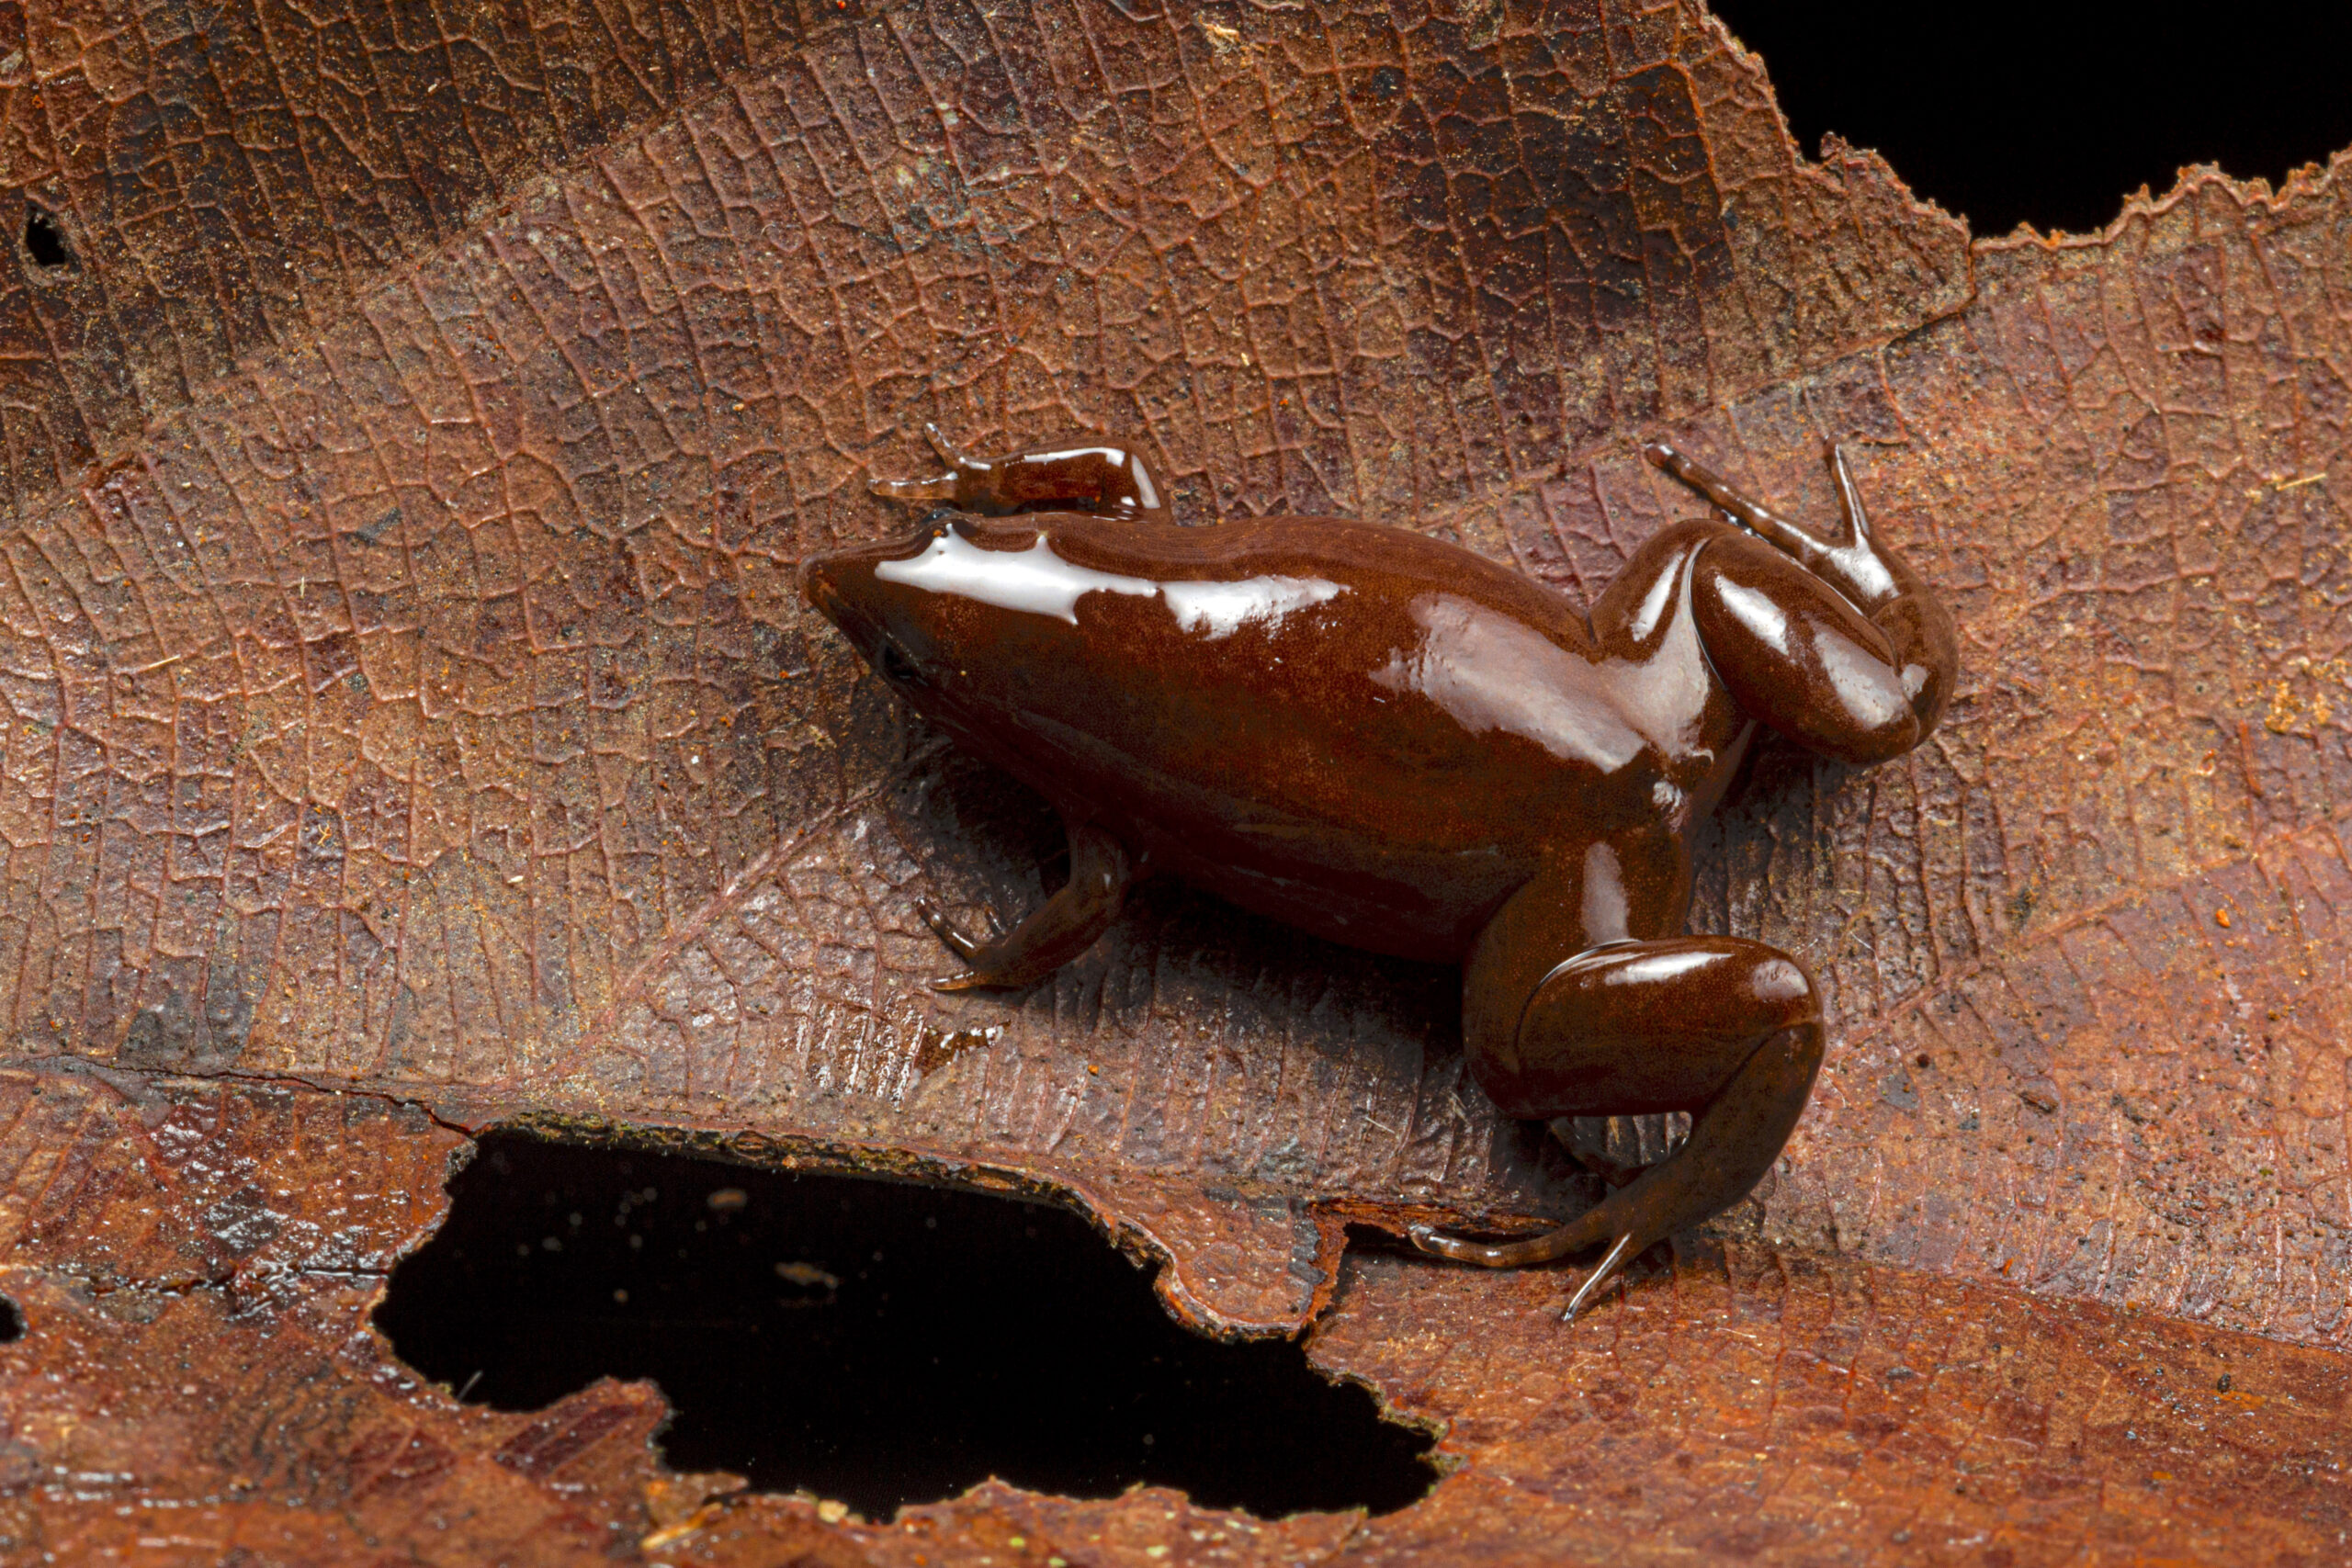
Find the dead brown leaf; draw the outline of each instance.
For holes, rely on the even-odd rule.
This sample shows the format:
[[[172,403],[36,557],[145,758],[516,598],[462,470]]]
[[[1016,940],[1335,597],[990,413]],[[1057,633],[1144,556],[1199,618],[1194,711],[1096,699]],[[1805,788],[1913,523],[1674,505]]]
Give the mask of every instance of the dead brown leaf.
[[[2347,562],[2343,514],[2352,300],[2342,180],[2309,176],[2276,195],[2202,173],[2095,239],[1976,244],[1865,153],[1795,154],[1758,65],[1698,9],[911,4],[759,15],[690,5],[596,18],[521,4],[460,19],[232,3],[205,20],[37,7],[0,36],[0,186],[54,218],[69,259],[0,261],[9,509],[0,592],[0,998],[15,1061],[7,1283],[36,1331],[1,1354],[14,1539],[92,1551],[149,1532],[334,1556],[373,1530],[449,1557],[576,1549],[862,1554],[984,1551],[991,1521],[1174,1541],[1154,1507],[982,1494],[891,1527],[839,1529],[794,1503],[690,1495],[650,1458],[651,1393],[592,1389],[526,1427],[419,1389],[362,1324],[389,1260],[429,1233],[455,1129],[507,1122],[1057,1195],[1165,1261],[1170,1305],[1221,1331],[1288,1332],[1328,1307],[1315,1353],[1448,1435],[1462,1467],[1421,1506],[1372,1524],[1265,1526],[1264,1552],[1366,1555],[1477,1529],[1501,1558],[1555,1544],[1870,1560],[1928,1528],[2033,1554],[2222,1556],[2222,1520],[2251,1507],[2274,1552],[2320,1552],[2343,1503],[2309,1458],[2338,1446],[2346,1258]],[[1826,512],[1817,442],[1849,442],[1875,514],[1956,604],[1965,682],[1934,745],[1869,774],[1769,753],[1711,844],[1701,921],[1802,952],[1831,987],[1838,1028],[1813,1111],[1768,1188],[1587,1333],[1535,1332],[1558,1281],[1340,1260],[1344,1221],[1532,1222],[1582,1198],[1463,1077],[1448,976],[1315,945],[1173,887],[1151,890],[1094,954],[1023,998],[937,998],[916,897],[1020,908],[1039,896],[1035,807],[910,725],[790,591],[803,552],[891,525],[863,480],[904,468],[923,418],[983,448],[1090,427],[1142,440],[1185,514],[1340,510],[1442,533],[1582,592],[1686,503],[1637,462],[1634,440],[1666,431],[1791,507]],[[2227,1350],[2269,1394],[2223,1410],[2158,1399],[2127,1355],[2199,1367]],[[236,1432],[262,1393],[334,1414]],[[122,1382],[178,1354],[203,1373]]]

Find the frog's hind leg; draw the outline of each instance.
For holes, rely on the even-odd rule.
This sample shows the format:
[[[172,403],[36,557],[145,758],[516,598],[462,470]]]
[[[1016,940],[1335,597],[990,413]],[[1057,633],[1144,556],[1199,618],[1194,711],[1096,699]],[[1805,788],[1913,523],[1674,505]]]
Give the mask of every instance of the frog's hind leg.
[[[1576,1292],[1566,1314],[1572,1318],[1626,1262],[1656,1241],[1720,1213],[1745,1196],[1776,1159],[1804,1108],[1824,1046],[1822,1011],[1814,980],[1795,960],[1763,944],[1723,936],[1604,942],[1555,965],[1529,989],[1514,980],[1506,931],[1502,943],[1483,937],[1465,975],[1465,1040],[1474,1074],[1506,1114],[1532,1119],[1682,1110],[1694,1113],[1690,1133],[1679,1149],[1568,1224],[1543,1236],[1505,1244],[1478,1243],[1417,1227],[1411,1237],[1424,1251],[1495,1268],[1541,1262],[1604,1244],[1609,1249]]]
[[[1085,952],[1116,920],[1136,874],[1130,856],[1116,836],[1093,824],[1072,824],[1069,829],[1070,880],[1008,933],[992,933],[980,942],[961,931],[927,900],[917,905],[919,913],[951,951],[970,966],[967,973],[933,981],[933,988],[949,991],[982,987],[1013,987],[1035,983]]]
[[[1693,587],[1693,616],[1708,658],[1742,711],[1810,748],[1856,764],[1881,761],[1913,748],[1936,728],[1958,677],[1958,643],[1952,618],[1939,596],[1900,555],[1877,537],[1840,448],[1826,451],[1842,516],[1842,538],[1824,541],[1736,491],[1719,477],[1663,443],[1645,447],[1648,459],[1702,495],[1749,530],[1750,536],[1721,539],[1706,547]]]
[[[969,457],[947,440],[935,424],[925,424],[925,435],[949,471],[930,479],[873,481],[872,492],[888,499],[913,502],[945,502],[966,512],[994,515],[1039,509],[1085,512],[1103,516],[1165,523],[1170,521],[1159,486],[1140,456],[1126,447],[1103,445],[1031,451],[987,459]]]

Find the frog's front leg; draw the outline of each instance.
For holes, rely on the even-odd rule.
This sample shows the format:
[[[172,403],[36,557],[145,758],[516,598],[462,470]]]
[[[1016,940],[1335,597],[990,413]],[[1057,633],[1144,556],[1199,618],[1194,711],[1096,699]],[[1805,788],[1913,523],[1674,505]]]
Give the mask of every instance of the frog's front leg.
[[[1068,827],[1071,863],[1069,881],[1008,933],[992,933],[987,941],[977,941],[960,931],[936,907],[923,900],[917,910],[947,947],[970,967],[967,973],[933,981],[933,988],[948,991],[982,987],[1015,987],[1037,982],[1086,951],[1117,919],[1136,873],[1129,854],[1117,838],[1096,825],[1073,823]]]
[[[928,479],[876,480],[871,486],[874,494],[895,500],[944,502],[967,512],[994,515],[1046,508],[1165,523],[1170,520],[1158,486],[1139,455],[1121,447],[1103,446],[1024,452],[990,459],[970,458],[947,441],[935,424],[925,423],[925,435],[950,471]]]
[[[1531,1240],[1489,1246],[1416,1227],[1411,1237],[1424,1251],[1498,1268],[1540,1262],[1604,1244],[1608,1250],[1573,1295],[1566,1315],[1573,1317],[1621,1268],[1652,1243],[1716,1214],[1744,1198],[1776,1159],[1804,1108],[1824,1047],[1823,1014],[1814,980],[1797,961],[1760,942],[1709,936],[1604,942],[1560,959],[1585,933],[1546,914],[1562,902],[1540,881],[1511,899],[1478,940],[1464,973],[1464,1038],[1472,1073],[1506,1115],[1532,1119],[1684,1110],[1693,1113],[1691,1131],[1680,1148],[1566,1226]]]

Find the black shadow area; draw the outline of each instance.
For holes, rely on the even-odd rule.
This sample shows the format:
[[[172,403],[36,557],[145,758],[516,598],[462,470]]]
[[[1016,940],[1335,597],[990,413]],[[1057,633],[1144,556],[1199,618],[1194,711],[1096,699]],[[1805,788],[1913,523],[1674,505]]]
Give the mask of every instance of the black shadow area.
[[[1273,1517],[1307,1509],[1398,1509],[1433,1483],[1427,1434],[1380,1420],[1365,1390],[1324,1382],[1294,1343],[1221,1344],[1183,1331],[1167,1314],[1140,1272],[1073,1213],[978,1194],[854,1179],[766,1172],[689,1158],[564,1145],[493,1134],[452,1185],[453,1212],[435,1239],[397,1269],[376,1320],[403,1360],[469,1400],[512,1410],[537,1408],[605,1375],[655,1380],[676,1412],[661,1442],[674,1468],[735,1471],[766,1490],[808,1489],[883,1518],[902,1505],[953,1497],[991,1474],[1039,1491],[1108,1497],[1140,1481],[1179,1487],[1201,1504]]]
[[[74,264],[72,254],[54,219],[38,206],[28,206],[22,238],[26,253],[37,268],[51,271],[71,267]]]
[[[1883,0],[1708,0],[1738,38],[1761,56],[1799,145],[1811,152],[1826,131],[1882,152],[1912,190],[1966,218],[1977,236],[2001,236],[2025,221],[2045,230],[2093,232],[2117,218],[2125,196],[2144,184],[2161,196],[2182,166],[2213,162],[2233,175],[2280,181],[2290,170],[2352,144],[2352,92],[2345,82],[2352,52],[2352,6],[2336,0],[2233,0],[2229,5],[2188,5],[2157,0],[1972,0],[1971,5],[1886,5]]]

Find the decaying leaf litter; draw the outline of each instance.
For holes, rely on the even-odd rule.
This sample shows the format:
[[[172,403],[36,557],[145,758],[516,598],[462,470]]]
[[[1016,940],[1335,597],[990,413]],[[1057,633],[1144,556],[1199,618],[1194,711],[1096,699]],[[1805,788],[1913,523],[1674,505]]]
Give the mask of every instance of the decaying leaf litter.
[[[714,1562],[793,1541],[820,1560],[1010,1550],[1359,1556],[1472,1539],[1499,1558],[1585,1550],[1868,1559],[1939,1547],[2041,1559],[2161,1553],[2321,1555],[2337,1524],[2344,1200],[2345,454],[2347,252],[2341,183],[2312,173],[2276,195],[2202,173],[2092,239],[1971,242],[1866,153],[1790,146],[1761,70],[1699,11],[1079,6],[663,13],[653,31],[575,29],[524,10],[429,38],[360,15],[231,8],[204,28],[31,14],[0,77],[6,183],[57,219],[72,265],[7,261],[9,530],[0,613],[10,1161],[8,1532],[62,1556],[170,1528],[186,1553],[335,1554],[356,1530],[458,1560],[556,1539]],[[1968,673],[1938,743],[1877,774],[1768,754],[1724,821],[1696,920],[1804,953],[1838,1020],[1815,1108],[1768,1188],[1568,1341],[1534,1329],[1556,1284],[1340,1258],[1344,1224],[1533,1222],[1584,1201],[1577,1180],[1462,1081],[1447,977],[1312,945],[1172,888],[1152,892],[1087,964],[1018,999],[935,998],[916,897],[1020,908],[1039,892],[1032,806],[914,730],[790,592],[801,553],[892,525],[863,481],[906,467],[924,418],[983,449],[1091,427],[1145,439],[1183,515],[1336,510],[1441,532],[1578,592],[1685,505],[1638,464],[1636,439],[1668,431],[1754,490],[1826,513],[1818,441],[1850,442],[1875,517],[1953,598]],[[364,1324],[389,1262],[429,1235],[459,1132],[506,1122],[1057,1194],[1156,1257],[1173,1308],[1222,1331],[1314,1329],[1310,1353],[1446,1435],[1457,1471],[1401,1515],[1212,1524],[1154,1495],[1075,1505],[999,1489],[868,1527],[660,1471],[651,1391],[603,1385],[530,1418],[458,1407],[401,1370]]]

